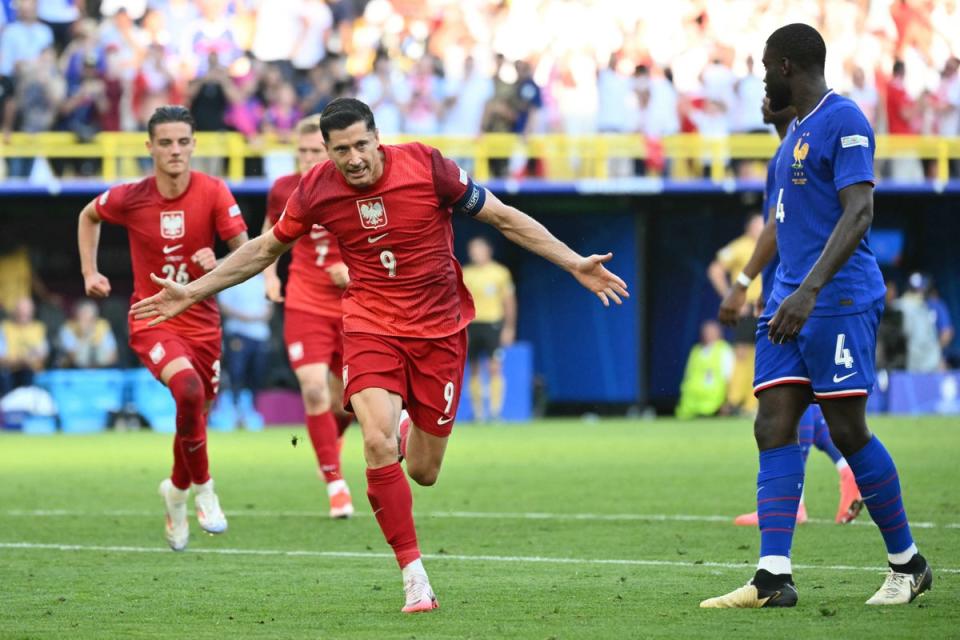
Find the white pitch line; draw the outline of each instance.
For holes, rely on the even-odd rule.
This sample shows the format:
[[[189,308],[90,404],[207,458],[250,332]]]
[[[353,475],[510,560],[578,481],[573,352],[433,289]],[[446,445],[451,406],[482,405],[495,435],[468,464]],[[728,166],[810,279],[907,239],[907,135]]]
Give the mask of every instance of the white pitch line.
[[[461,519],[496,519],[579,521],[637,521],[660,522],[706,522],[730,524],[732,520],[731,516],[682,514],[629,514],[513,512],[435,511],[415,513],[415,517]],[[0,513],[9,517],[154,517],[158,512],[145,510],[107,510],[95,512],[61,509],[47,510],[8,510]],[[328,518],[327,512],[287,510],[241,510],[225,512],[230,517],[276,518],[280,517],[305,518]],[[929,529],[942,528],[960,529],[960,523],[939,524],[925,521],[910,521],[910,527],[917,529]],[[835,525],[834,520],[811,518],[806,523],[822,525]],[[866,516],[852,523],[856,525],[874,525]],[[364,512],[358,512],[356,516],[370,516]]]
[[[532,556],[464,555],[459,554],[423,554],[426,559],[474,562],[607,565],[622,566],[658,566],[691,568],[736,569],[741,570],[753,566],[746,563],[714,562],[710,561],[681,561],[638,559],[602,559]],[[378,552],[325,551],[307,550],[212,548],[192,548],[185,553],[195,553],[215,555],[234,555],[368,559],[392,559],[394,554]],[[20,550],[75,551],[126,553],[171,553],[167,547],[149,547],[13,542],[0,542],[0,549]],[[794,564],[794,568],[805,570],[856,571],[883,573],[887,568],[844,565],[816,565]],[[960,574],[960,569],[937,567],[936,572],[943,573]]]

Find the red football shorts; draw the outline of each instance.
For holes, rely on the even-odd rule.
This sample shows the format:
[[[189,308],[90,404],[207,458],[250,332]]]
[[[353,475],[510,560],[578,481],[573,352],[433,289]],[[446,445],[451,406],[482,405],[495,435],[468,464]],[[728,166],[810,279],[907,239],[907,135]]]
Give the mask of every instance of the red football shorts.
[[[197,341],[182,337],[161,327],[156,327],[137,331],[131,335],[129,341],[131,349],[135,352],[140,360],[151,372],[159,380],[164,367],[177,357],[186,357],[200,376],[203,382],[207,400],[214,400],[218,391],[221,371],[220,361],[222,344],[220,339],[214,340]]]
[[[330,369],[335,375],[339,375],[342,367],[343,347],[343,329],[342,318],[325,316],[297,310],[286,310],[284,320],[284,339],[291,368],[295,370],[301,366],[320,363],[329,365]]]
[[[351,410],[349,400],[352,395],[366,388],[381,388],[400,395],[414,425],[423,431],[439,437],[450,436],[459,402],[467,349],[466,328],[457,333],[443,338],[406,338],[363,333],[345,334],[343,378],[345,385],[345,402],[347,409]]]

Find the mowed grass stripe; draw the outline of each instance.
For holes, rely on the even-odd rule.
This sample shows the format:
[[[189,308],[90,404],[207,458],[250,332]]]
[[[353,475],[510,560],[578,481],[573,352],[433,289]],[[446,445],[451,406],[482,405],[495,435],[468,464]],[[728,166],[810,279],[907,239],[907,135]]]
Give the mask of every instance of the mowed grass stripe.
[[[674,567],[694,568],[699,567],[742,570],[746,565],[742,563],[703,561],[678,561],[643,559],[568,558],[562,557],[441,554],[423,554],[424,559],[475,562],[553,564],[567,564]],[[393,559],[392,553],[306,550],[256,549],[218,548],[189,549],[186,553],[235,556],[271,556],[370,559]],[[0,542],[0,549],[23,550],[81,551],[119,553],[172,553],[167,547],[150,547],[21,542]],[[810,570],[885,572],[886,568],[871,566],[793,564],[795,569]],[[960,574],[960,569],[936,567],[936,573]]]
[[[482,519],[559,520],[564,521],[640,521],[663,522],[698,522],[730,524],[734,518],[728,515],[659,514],[625,513],[617,514],[585,513],[503,512],[452,511],[415,512],[417,518]],[[61,509],[43,510],[6,510],[3,515],[9,517],[156,517],[159,511],[137,510],[116,510],[88,511]],[[280,517],[297,518],[329,518],[329,513],[320,511],[280,510],[246,510],[234,511],[226,510],[226,516],[233,517],[274,518]],[[910,521],[911,528],[924,529],[946,528],[951,529],[960,528],[960,523],[941,524],[922,521]],[[835,521],[828,519],[810,518],[803,524],[836,525]],[[874,526],[868,516],[849,524]],[[356,512],[353,517],[368,517],[370,513]]]

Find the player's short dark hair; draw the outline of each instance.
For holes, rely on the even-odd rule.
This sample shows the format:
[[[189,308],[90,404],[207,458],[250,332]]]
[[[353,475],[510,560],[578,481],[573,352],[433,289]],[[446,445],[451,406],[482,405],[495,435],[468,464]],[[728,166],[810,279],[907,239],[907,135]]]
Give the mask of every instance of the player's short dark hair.
[[[826,51],[826,46],[822,37],[816,29],[803,23],[792,23],[775,30],[769,37],[766,42],[767,47],[775,52],[778,57],[788,58],[792,64],[803,70],[823,71],[825,65]]]
[[[325,142],[329,142],[329,135],[331,131],[345,129],[359,122],[364,122],[368,131],[374,131],[376,127],[373,114],[368,105],[361,101],[354,98],[337,98],[330,102],[323,110],[320,115],[320,128]]]
[[[905,74],[905,65],[904,61],[900,59],[896,59],[893,64],[892,73],[896,76]]]
[[[154,137],[155,127],[161,124],[176,122],[182,122],[189,125],[192,134],[196,128],[195,121],[190,111],[186,107],[179,105],[165,105],[157,108],[151,116],[148,122],[148,134],[151,139]]]

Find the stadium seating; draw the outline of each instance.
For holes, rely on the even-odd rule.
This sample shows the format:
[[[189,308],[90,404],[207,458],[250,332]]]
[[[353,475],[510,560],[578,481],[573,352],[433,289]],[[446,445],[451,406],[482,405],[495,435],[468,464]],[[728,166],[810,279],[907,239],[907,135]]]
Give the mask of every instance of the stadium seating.
[[[48,390],[58,407],[61,430],[65,433],[79,434],[100,432],[106,429],[110,412],[119,410],[123,406],[126,372],[116,369],[105,369],[101,370],[51,370],[38,375],[36,384]],[[31,424],[31,429],[44,429],[43,424]]]

